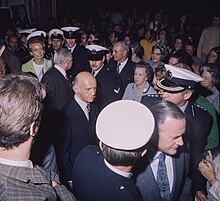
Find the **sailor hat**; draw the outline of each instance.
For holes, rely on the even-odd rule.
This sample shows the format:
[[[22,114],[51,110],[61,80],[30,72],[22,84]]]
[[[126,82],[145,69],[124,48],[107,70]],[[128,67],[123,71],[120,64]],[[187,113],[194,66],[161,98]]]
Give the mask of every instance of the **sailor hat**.
[[[89,60],[96,61],[102,60],[103,56],[105,56],[109,51],[108,49],[102,46],[96,45],[88,45],[87,44],[86,49],[88,49],[89,53],[88,56]]]
[[[44,44],[43,40],[46,36],[46,32],[42,31],[35,31],[33,32],[27,36],[27,46],[29,47],[31,44],[36,43],[40,43]]]
[[[29,29],[21,29],[17,31],[21,34],[27,34],[28,35],[37,30],[35,29],[37,28],[33,28]]]
[[[167,71],[167,76],[163,79],[158,82],[157,85],[159,88],[165,91],[167,91],[171,93],[176,93],[181,92],[187,89],[195,89],[196,86],[199,81],[200,83],[203,79],[202,77],[196,74],[189,70],[179,67],[169,65],[165,64],[165,67]]]
[[[78,36],[78,30],[81,28],[77,27],[62,27],[61,29],[63,32],[65,38],[70,39],[76,39]]]
[[[96,126],[97,138],[106,145],[115,149],[126,150],[134,150],[140,148],[145,145],[150,139],[153,133],[155,125],[155,121],[153,116],[151,112],[147,107],[140,103],[135,101],[129,100],[120,100],[112,103],[106,106],[100,113],[97,119]]]
[[[59,29],[53,29],[49,31],[49,35],[48,33],[50,39],[63,39],[63,31],[62,31]]]

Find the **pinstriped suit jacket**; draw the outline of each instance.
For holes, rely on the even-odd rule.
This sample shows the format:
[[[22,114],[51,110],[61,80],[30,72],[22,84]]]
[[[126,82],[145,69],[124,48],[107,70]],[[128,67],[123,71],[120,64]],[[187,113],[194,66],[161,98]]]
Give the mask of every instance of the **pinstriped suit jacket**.
[[[33,168],[23,167],[12,166],[3,164],[0,164],[0,200],[3,201],[15,200],[30,201],[39,201],[44,200],[53,201],[60,200],[69,201],[76,200],[72,193],[71,193],[62,185],[58,185],[53,188],[51,184],[51,180],[58,181],[58,176],[53,173],[47,172],[38,166]]]
[[[134,176],[136,180],[136,184],[139,189],[140,192],[144,201],[162,201],[158,187],[152,170],[150,164],[151,159],[147,158],[147,156],[142,159],[140,159],[138,163],[135,166],[133,170],[134,172]],[[173,172],[174,178],[173,189],[172,189],[170,201],[178,201],[182,192],[186,176],[188,164],[188,154],[182,151],[186,148],[181,148],[181,153],[172,157],[173,167]],[[150,153],[146,154],[147,155]]]

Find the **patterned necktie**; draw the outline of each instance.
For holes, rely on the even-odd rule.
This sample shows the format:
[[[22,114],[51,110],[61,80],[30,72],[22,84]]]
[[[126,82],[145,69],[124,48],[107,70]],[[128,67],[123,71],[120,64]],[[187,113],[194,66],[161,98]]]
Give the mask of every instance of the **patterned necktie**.
[[[117,66],[116,71],[118,75],[120,74],[119,69],[119,68],[121,64],[122,63],[118,63]]]
[[[165,160],[165,155],[164,153],[160,153],[158,157],[159,161],[158,165],[157,178],[157,184],[163,201],[169,201],[170,191],[169,182],[166,169]]]

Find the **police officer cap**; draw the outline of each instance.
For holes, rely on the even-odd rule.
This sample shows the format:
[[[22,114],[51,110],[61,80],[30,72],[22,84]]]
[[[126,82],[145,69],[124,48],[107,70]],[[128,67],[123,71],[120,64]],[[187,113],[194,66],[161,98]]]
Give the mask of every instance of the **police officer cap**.
[[[62,31],[58,29],[53,29],[49,31],[49,35],[50,39],[63,39],[63,31]]]
[[[196,74],[189,70],[179,67],[177,67],[165,64],[165,67],[167,71],[167,75],[166,78],[163,79],[158,82],[157,85],[159,88],[165,91],[176,93],[181,92],[187,89],[193,89],[195,88],[197,83],[202,81],[203,79],[202,77]]]
[[[108,49],[102,46],[96,45],[87,45],[86,48],[87,48],[89,52],[88,56],[89,60],[96,61],[102,60],[103,56],[106,55],[109,51]]]
[[[78,35],[78,30],[81,28],[77,27],[62,27],[61,30],[63,31],[64,35],[65,38],[70,39],[76,39]]]
[[[29,47],[31,44],[36,43],[40,43],[44,44],[43,40],[46,36],[46,32],[42,31],[35,31],[33,32],[27,36],[27,46]]]
[[[151,112],[147,107],[140,103],[135,101],[129,100],[120,100],[112,103],[106,106],[100,113],[97,119],[96,126],[97,138],[98,136],[99,140],[108,146],[116,149],[125,150],[134,150],[140,148],[146,144],[150,139],[154,130],[155,125],[155,121],[153,116]]]

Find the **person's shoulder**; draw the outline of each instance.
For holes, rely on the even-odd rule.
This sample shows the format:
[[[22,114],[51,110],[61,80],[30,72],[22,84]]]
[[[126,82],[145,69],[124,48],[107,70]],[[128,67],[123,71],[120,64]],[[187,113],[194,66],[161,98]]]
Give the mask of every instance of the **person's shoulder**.
[[[148,107],[150,107],[156,103],[157,101],[161,101],[162,99],[162,95],[160,94],[154,93],[156,94],[147,94],[144,96],[142,96],[141,101],[141,103]]]

